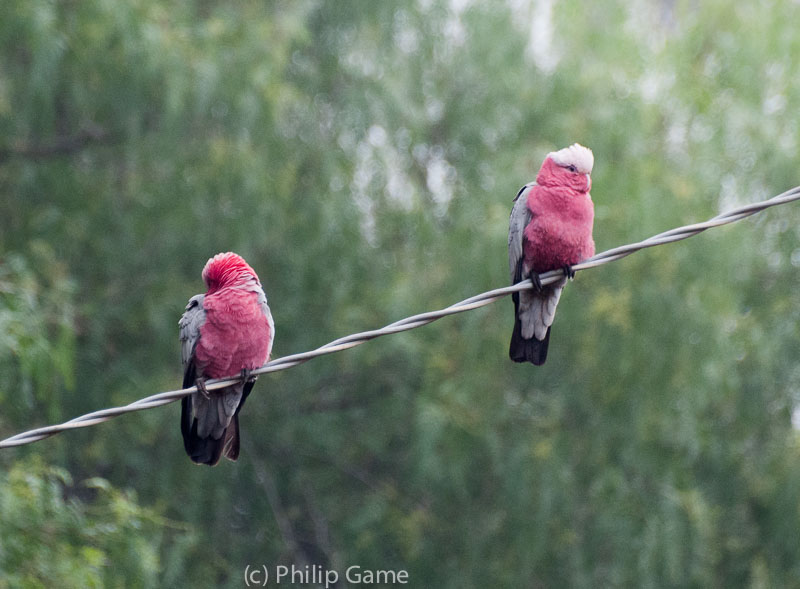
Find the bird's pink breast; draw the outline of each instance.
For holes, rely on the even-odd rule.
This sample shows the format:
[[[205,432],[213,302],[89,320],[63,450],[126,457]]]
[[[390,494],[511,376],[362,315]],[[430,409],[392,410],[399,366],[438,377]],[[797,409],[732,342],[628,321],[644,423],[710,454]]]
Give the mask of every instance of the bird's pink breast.
[[[228,288],[206,296],[204,302],[206,313],[206,320],[200,330],[200,336],[195,353],[195,357],[200,373],[207,378],[219,378],[238,374],[243,369],[253,370],[261,366],[267,361],[270,351],[270,325],[258,302],[257,294],[251,291]]]
[[[534,186],[528,197],[528,205],[533,217],[524,232],[524,260],[528,270],[543,272],[575,264],[594,255],[594,242],[592,238],[593,214],[593,206],[590,195],[566,189]]]

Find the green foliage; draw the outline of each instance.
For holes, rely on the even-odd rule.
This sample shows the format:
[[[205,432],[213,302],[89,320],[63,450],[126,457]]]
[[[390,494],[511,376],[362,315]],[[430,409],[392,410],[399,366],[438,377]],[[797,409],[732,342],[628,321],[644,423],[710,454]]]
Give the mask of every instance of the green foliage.
[[[160,568],[158,548],[164,537],[187,535],[170,533],[183,530],[154,512],[137,504],[135,494],[114,489],[107,480],[97,477],[75,484],[65,469],[44,465],[38,458],[12,464],[0,477],[0,506],[4,515],[0,527],[0,587],[47,587],[56,585],[75,587],[157,587],[157,572]]]
[[[200,268],[214,252],[237,250],[260,272],[276,317],[276,357],[311,348],[350,332],[374,327],[507,283],[506,232],[511,199],[550,150],[578,141],[594,149],[595,238],[599,251],[777,193],[797,184],[800,41],[792,28],[800,7],[788,0],[752,7],[724,2],[411,2],[160,2],[9,0],[0,24],[0,433],[5,435],[175,387],[180,381],[176,324],[186,300],[201,289]],[[789,204],[738,224],[582,273],[562,296],[547,364],[539,370],[507,361],[512,305],[507,301],[261,379],[242,417],[243,449],[239,463],[197,469],[182,453],[176,407],[147,411],[4,453],[10,469],[1,481],[0,561],[17,584],[50,584],[62,572],[82,585],[239,586],[245,565],[307,563],[333,568],[407,569],[413,586],[787,586],[800,577],[800,444],[790,418],[800,400],[798,207]],[[44,520],[54,521],[52,536],[18,532]]]
[[[66,269],[57,261],[55,252],[45,242],[35,241],[30,244],[29,254],[45,275],[40,277],[20,254],[9,254],[0,265],[0,402],[4,406],[3,419],[15,422],[29,414],[35,408],[45,408],[48,419],[61,419],[55,394],[61,390],[75,390],[74,362],[75,348],[74,286],[66,275]]]

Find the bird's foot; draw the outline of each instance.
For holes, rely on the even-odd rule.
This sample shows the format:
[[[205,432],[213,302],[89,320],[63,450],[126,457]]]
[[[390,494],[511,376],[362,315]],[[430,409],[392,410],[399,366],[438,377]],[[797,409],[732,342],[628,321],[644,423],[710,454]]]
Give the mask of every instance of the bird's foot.
[[[255,382],[257,377],[252,375],[252,370],[245,368],[243,368],[240,373],[240,377],[243,384],[249,382]]]
[[[538,273],[534,271],[530,275],[530,279],[532,283],[534,289],[537,293],[541,293],[543,289],[542,283]]]
[[[195,380],[195,384],[197,391],[203,395],[205,399],[210,400],[210,394],[206,386],[206,382],[205,378],[200,377]]]
[[[562,270],[567,278],[571,280],[574,278],[576,273],[572,266],[568,264],[567,264],[563,266],[562,265]]]

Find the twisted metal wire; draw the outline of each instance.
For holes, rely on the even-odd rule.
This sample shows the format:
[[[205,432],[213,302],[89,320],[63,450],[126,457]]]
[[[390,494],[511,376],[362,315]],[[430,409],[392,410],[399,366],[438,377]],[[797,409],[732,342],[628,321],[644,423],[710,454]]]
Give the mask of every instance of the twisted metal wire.
[[[531,280],[527,279],[514,285],[488,291],[471,297],[440,310],[425,312],[402,319],[381,328],[344,336],[314,350],[290,355],[275,359],[252,372],[252,376],[288,369],[320,356],[330,354],[351,348],[381,336],[411,330],[428,324],[443,317],[483,307],[515,292],[532,288]],[[707,221],[676,228],[660,233],[642,241],[621,246],[602,252],[572,267],[576,271],[592,268],[620,259],[642,249],[670,243],[691,237],[708,229],[735,222],[771,207],[800,200],[800,185],[768,200],[742,206],[714,217]],[[157,407],[168,404],[197,391],[196,386],[159,393],[139,400],[124,406],[98,410],[63,423],[39,428],[17,434],[0,442],[0,449],[32,443],[68,430],[96,425],[123,414]],[[210,380],[205,384],[209,391],[229,386],[240,380],[236,377]],[[564,275],[561,269],[540,274],[541,285],[546,285],[556,281]]]

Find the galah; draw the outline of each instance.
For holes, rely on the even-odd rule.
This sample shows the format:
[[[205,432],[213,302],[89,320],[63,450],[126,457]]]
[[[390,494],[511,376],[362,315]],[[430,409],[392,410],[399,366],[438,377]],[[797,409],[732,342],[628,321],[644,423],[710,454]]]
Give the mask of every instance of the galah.
[[[592,234],[594,210],[589,192],[594,158],[591,150],[576,143],[571,146],[548,154],[539,171],[535,181],[524,186],[515,197],[509,225],[509,263],[512,285],[530,277],[534,286],[534,290],[525,290],[513,294],[515,310],[515,323],[509,350],[510,358],[517,363],[527,361],[540,366],[546,361],[551,326],[562,290],[569,278],[575,277],[571,266],[595,254]],[[564,277],[553,283],[543,287],[537,274],[556,269],[564,269]]]
[[[218,463],[222,455],[234,461],[238,458],[240,446],[238,415],[256,380],[249,372],[264,365],[270,355],[274,337],[274,324],[266,296],[256,273],[238,254],[229,252],[218,254],[208,260],[201,274],[208,292],[191,297],[179,324],[183,369],[183,388],[197,385],[198,391],[182,399],[181,428],[186,452],[195,463],[213,466]],[[226,377],[239,375],[239,381],[227,387],[210,391],[206,389],[205,380]]]

